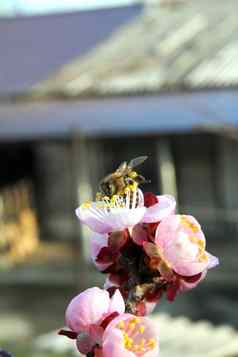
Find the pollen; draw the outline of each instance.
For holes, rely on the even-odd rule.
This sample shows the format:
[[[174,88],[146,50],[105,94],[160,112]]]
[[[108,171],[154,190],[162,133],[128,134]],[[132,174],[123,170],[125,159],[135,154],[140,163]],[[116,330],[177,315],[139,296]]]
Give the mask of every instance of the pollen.
[[[129,327],[130,330],[133,330],[136,326],[136,324],[132,322],[130,322]]]
[[[189,220],[186,216],[182,215],[181,217],[181,221],[180,221],[183,226],[192,230],[193,233],[198,233],[200,229],[199,228],[197,225],[189,221]]]
[[[111,198],[107,196],[103,196],[102,201],[103,207],[101,208],[104,208],[108,210],[116,208],[124,208],[126,204],[122,196],[118,195],[113,195]]]
[[[202,250],[206,249],[205,248],[205,241],[201,239],[198,237],[194,236],[190,236],[189,239],[192,243],[194,243]]]
[[[133,183],[128,185],[129,189],[133,192],[135,192],[137,190],[138,186],[137,182],[133,182]]]
[[[122,333],[123,339],[124,348],[132,352],[142,354],[140,353],[145,353],[149,351],[154,349],[156,346],[156,340],[152,338],[148,338],[151,336],[146,335],[146,327],[141,323],[143,320],[137,317],[133,317],[133,318],[125,320],[122,320],[117,323],[116,327],[120,329]]]
[[[208,257],[206,253],[207,252],[202,251],[199,255],[199,259],[198,257],[199,262],[203,262],[201,263],[205,262],[208,262]]]
[[[147,344],[147,346],[151,348],[151,349],[155,348],[156,344],[156,340],[152,338],[150,339],[149,340]]]
[[[146,341],[143,337],[140,341],[140,346],[139,344],[140,348],[144,348],[146,343]]]
[[[91,208],[92,204],[92,202],[91,201],[87,201],[82,204],[82,208],[88,209]]]
[[[119,323],[117,325],[118,328],[123,330],[125,328],[125,324],[123,320],[119,321]]]

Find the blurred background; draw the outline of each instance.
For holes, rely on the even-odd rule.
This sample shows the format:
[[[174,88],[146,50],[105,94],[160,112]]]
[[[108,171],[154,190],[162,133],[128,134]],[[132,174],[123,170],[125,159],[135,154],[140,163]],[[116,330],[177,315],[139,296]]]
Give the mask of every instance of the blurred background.
[[[63,345],[62,338],[48,333],[64,325],[64,308],[73,295],[90,286],[103,283],[104,278],[92,266],[89,255],[89,232],[79,225],[74,213],[78,203],[94,197],[99,179],[113,170],[123,161],[142,155],[150,156],[141,169],[142,174],[152,180],[145,190],[174,195],[177,199],[179,212],[193,214],[201,223],[207,237],[209,251],[220,258],[220,266],[209,273],[205,281],[193,291],[178,297],[174,305],[164,301],[156,308],[163,318],[163,329],[175,328],[171,334],[165,334],[162,355],[180,357],[177,346],[173,352],[168,352],[181,331],[188,338],[180,356],[202,356],[206,353],[205,346],[221,345],[229,348],[219,352],[212,347],[209,356],[238,356],[238,339],[235,331],[238,327],[238,285],[237,272],[238,234],[238,19],[238,0],[217,1],[213,0],[72,0],[0,0],[0,267],[0,346],[12,351],[16,357],[32,357],[72,355]],[[203,352],[195,351],[199,343],[205,348]],[[44,343],[49,347],[42,350]]]

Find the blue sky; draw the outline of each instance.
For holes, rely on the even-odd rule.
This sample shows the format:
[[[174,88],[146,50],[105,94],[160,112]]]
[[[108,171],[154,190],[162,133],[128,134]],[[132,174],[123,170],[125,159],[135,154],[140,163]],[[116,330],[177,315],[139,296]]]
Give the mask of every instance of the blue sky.
[[[137,2],[137,0],[0,0],[0,13],[11,14],[15,12],[31,14],[43,13],[52,12],[69,11],[76,10],[89,9],[101,7],[109,7],[113,6],[124,5],[132,3]]]

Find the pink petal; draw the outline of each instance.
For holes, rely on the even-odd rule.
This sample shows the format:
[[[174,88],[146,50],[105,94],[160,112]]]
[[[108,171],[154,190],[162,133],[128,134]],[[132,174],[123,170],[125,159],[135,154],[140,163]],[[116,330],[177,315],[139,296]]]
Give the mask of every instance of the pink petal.
[[[130,314],[123,314],[113,320],[107,327],[104,333],[103,338],[103,352],[104,357],[117,357],[121,356],[128,357],[144,356],[157,357],[158,355],[158,342],[156,345],[152,350],[148,350],[143,353],[139,353],[133,352],[126,348],[124,342],[123,333],[125,332],[132,340],[134,345],[139,345],[142,339],[146,342],[150,341],[152,339],[158,341],[157,330],[153,322],[148,319],[144,317],[136,317]],[[132,330],[129,324],[136,318],[137,322],[135,324]],[[124,326],[122,329],[118,326],[122,322],[124,322]],[[143,325],[143,330],[141,331],[138,329]]]
[[[135,354],[126,349],[125,350],[123,339],[122,332],[118,330],[114,330],[110,335],[110,338],[108,338],[104,341],[103,346],[103,357],[135,357]]]
[[[182,279],[180,281],[179,288],[179,292],[185,292],[190,290],[194,288],[206,277],[207,271],[204,271],[201,275],[201,277],[195,282],[191,283],[186,281]]]
[[[75,332],[88,332],[91,325],[98,324],[102,317],[107,314],[109,308],[110,302],[109,293],[106,291],[95,287],[86,290],[72,299],[66,310],[65,317],[66,321],[66,325]]]
[[[205,245],[205,238],[199,224],[194,217],[190,216],[171,215],[167,217],[160,223],[156,232],[156,236],[155,241],[159,248],[160,253],[162,257],[173,270],[180,275],[189,276],[195,275],[207,269],[208,265],[208,259],[199,260],[200,249],[198,244],[193,241],[193,239],[201,242]],[[184,219],[186,222],[182,223]]]
[[[209,260],[208,269],[210,269],[217,266],[218,264],[219,266],[219,259],[215,256],[214,256],[209,253],[207,253]]]
[[[105,233],[104,235],[95,233],[91,239],[90,243],[91,257],[94,263],[98,270],[103,271],[109,267],[112,263],[101,263],[97,262],[97,257],[100,251],[103,247],[108,247],[108,237]]]
[[[160,195],[162,196],[157,196],[158,200],[158,203],[152,206],[148,207],[144,216],[142,220],[145,223],[152,223],[161,221],[161,220],[170,215],[175,213],[176,206],[176,202],[174,197],[170,195]]]
[[[124,300],[119,290],[117,289],[111,298],[110,302],[109,307],[108,313],[110,314],[114,312],[118,312],[119,314],[123,314],[125,311],[125,305]]]
[[[197,262],[185,261],[180,261],[182,262],[177,261],[176,264],[177,265],[173,267],[174,271],[178,274],[186,276],[192,276],[198,274],[202,272],[208,268],[208,263],[206,262],[200,262],[202,263]]]

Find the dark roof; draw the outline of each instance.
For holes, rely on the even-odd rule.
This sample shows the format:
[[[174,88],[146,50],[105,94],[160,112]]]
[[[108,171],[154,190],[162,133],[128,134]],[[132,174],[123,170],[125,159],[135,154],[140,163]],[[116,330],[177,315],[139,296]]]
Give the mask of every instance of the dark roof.
[[[60,94],[73,97],[100,95],[121,95],[145,93],[158,93],[166,91],[183,89],[194,90],[212,88],[229,88],[238,86],[238,0],[219,1],[215,0],[188,0],[176,5],[146,7],[145,11],[130,23],[114,33],[111,38],[82,58],[61,69],[59,73],[37,87],[39,95]]]
[[[64,65],[76,57],[84,55],[97,44],[107,38],[114,30],[140,12],[140,6],[131,6],[107,9],[63,14],[28,17],[6,18],[0,18],[0,44],[1,48],[0,61],[0,95],[15,92],[27,91],[31,86],[44,79]]]
[[[19,103],[14,105],[5,103],[0,105],[0,141],[19,140],[32,140],[44,138],[69,138],[78,133],[82,135],[97,137],[115,137],[180,133],[188,133],[202,131],[226,134],[226,129],[231,128],[234,135],[238,138],[238,93],[231,91],[211,92],[187,93],[175,95],[147,96],[142,97],[138,96],[109,98],[82,99],[78,101],[58,101],[54,100],[48,101]]]

